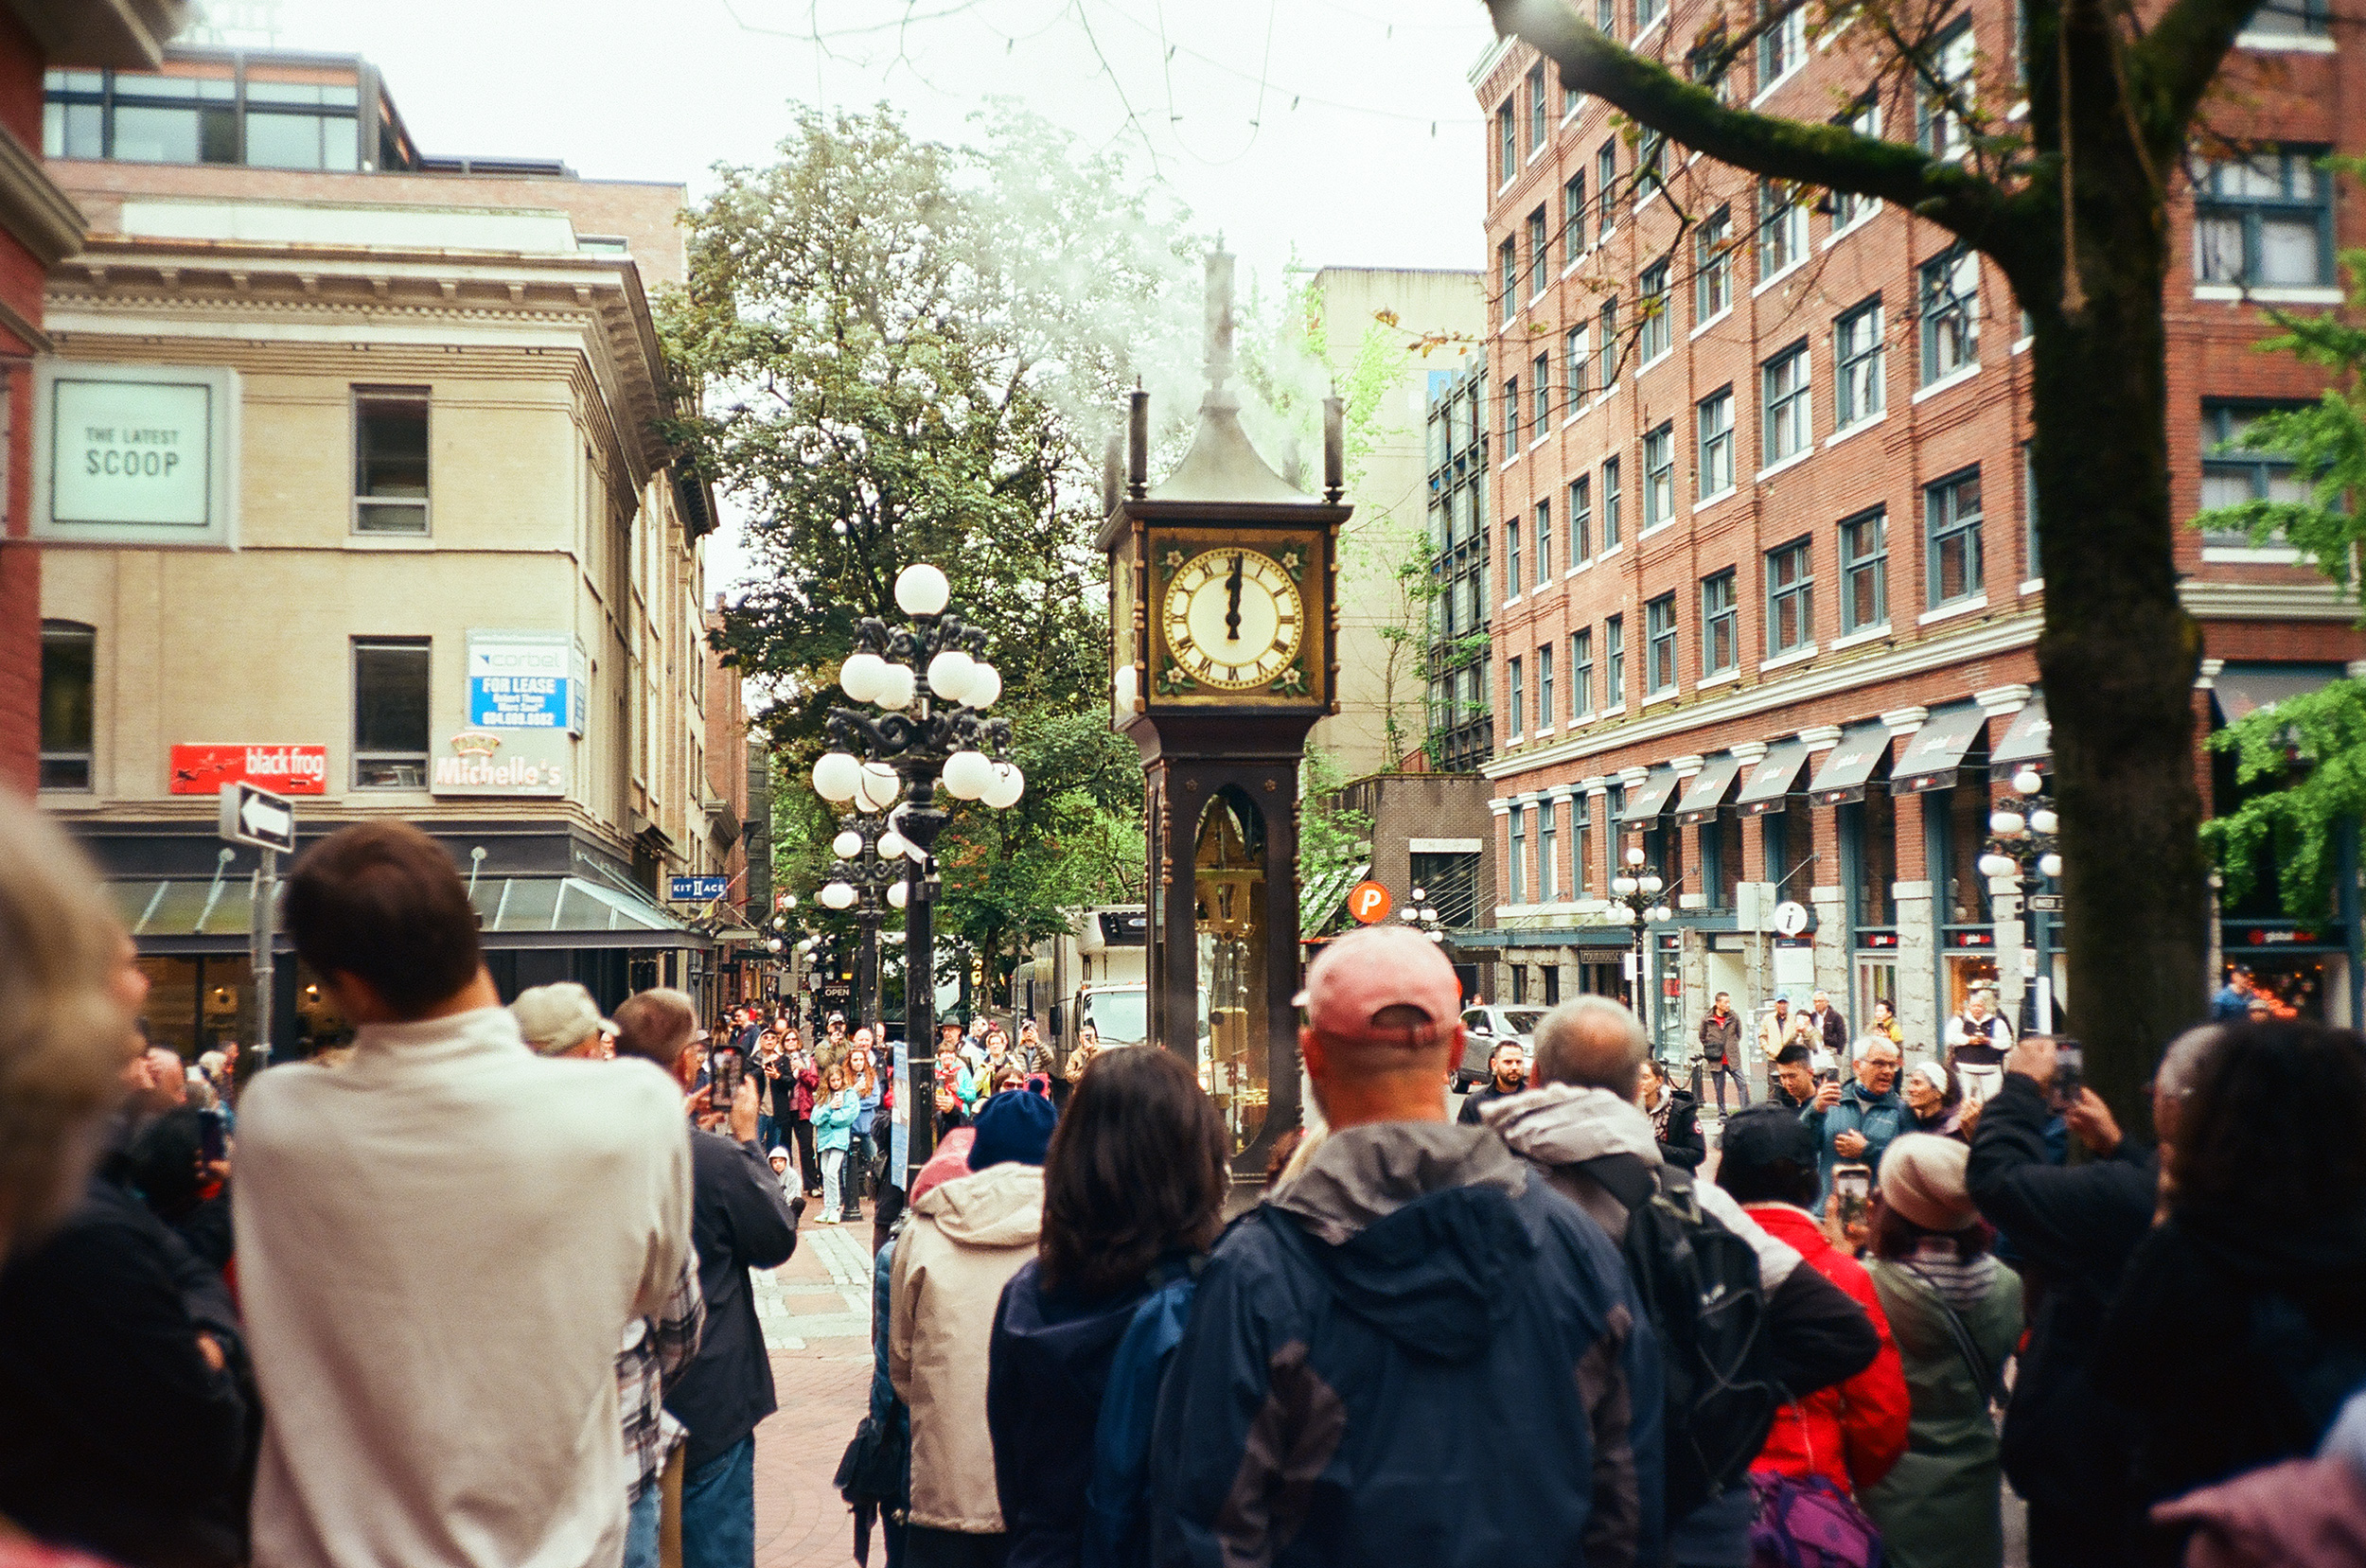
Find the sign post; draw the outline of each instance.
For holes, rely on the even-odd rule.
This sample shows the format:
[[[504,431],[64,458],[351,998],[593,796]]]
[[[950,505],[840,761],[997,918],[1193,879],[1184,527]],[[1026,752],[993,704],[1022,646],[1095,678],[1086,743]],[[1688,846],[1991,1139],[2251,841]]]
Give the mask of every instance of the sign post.
[[[278,854],[295,849],[295,827],[291,801],[246,782],[221,785],[219,833],[224,841],[256,847],[259,853],[251,890],[251,967],[257,998],[255,1048],[258,1069],[269,1066],[272,1052],[275,994],[274,947]]]

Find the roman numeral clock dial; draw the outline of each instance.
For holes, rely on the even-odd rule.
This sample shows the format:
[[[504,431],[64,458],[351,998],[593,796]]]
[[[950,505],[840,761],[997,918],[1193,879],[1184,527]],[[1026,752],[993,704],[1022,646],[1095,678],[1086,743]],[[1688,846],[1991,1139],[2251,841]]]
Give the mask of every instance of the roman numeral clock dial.
[[[1304,633],[1304,608],[1298,586],[1280,564],[1256,549],[1221,548],[1198,554],[1181,565],[1169,580],[1163,609],[1166,639],[1175,663],[1194,679],[1222,690],[1245,691],[1267,685],[1288,669],[1298,656]]]

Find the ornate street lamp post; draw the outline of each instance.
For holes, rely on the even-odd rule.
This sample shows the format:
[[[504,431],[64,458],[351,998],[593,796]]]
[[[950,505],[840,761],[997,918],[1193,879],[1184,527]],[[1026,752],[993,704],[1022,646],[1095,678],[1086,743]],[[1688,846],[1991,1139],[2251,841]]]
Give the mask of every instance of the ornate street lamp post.
[[[2032,907],[2034,895],[2063,871],[2057,837],[2058,819],[2043,776],[2034,766],[2023,765],[2011,781],[2017,794],[2001,798],[1993,803],[1989,821],[1990,835],[1976,869],[1990,881],[2011,879],[2019,890],[2024,938],[2022,949],[2038,958],[2038,973],[2024,976],[2019,1025],[2023,1031],[2052,1028],[2051,986],[2039,940],[2039,911]]]
[[[824,799],[887,817],[906,854],[906,1038],[909,1181],[934,1151],[934,904],[941,887],[932,850],[950,814],[936,799],[940,783],[949,795],[1000,809],[1015,804],[1025,788],[1021,770],[1007,761],[1010,724],[983,714],[1001,694],[1000,676],[981,659],[986,634],[948,608],[949,584],[934,565],[916,563],[904,569],[893,585],[896,603],[912,624],[893,628],[878,618],[865,618],[857,625],[855,649],[840,667],[840,686],[850,699],[877,709],[833,708],[825,726],[834,749],[815,763],[813,784]]]
[[[1418,887],[1411,890],[1410,899],[1401,911],[1401,920],[1443,947],[1447,942],[1446,930],[1436,908],[1428,904],[1425,890]]]
[[[859,933],[856,984],[858,1022],[873,1029],[876,1039],[882,1032],[879,961],[880,932],[888,908],[904,909],[909,896],[903,874],[908,862],[906,842],[883,814],[857,812],[843,815],[832,847],[837,859],[817,897],[825,907],[837,910],[852,909]]]
[[[1645,867],[1646,852],[1639,846],[1630,846],[1624,854],[1624,868],[1611,879],[1612,905],[1623,910],[1623,918],[1633,925],[1633,945],[1631,960],[1633,978],[1630,1004],[1657,1047],[1656,1009],[1649,1005],[1645,993],[1647,970],[1647,934],[1651,926],[1671,920],[1672,912],[1660,898],[1665,885],[1660,874]]]

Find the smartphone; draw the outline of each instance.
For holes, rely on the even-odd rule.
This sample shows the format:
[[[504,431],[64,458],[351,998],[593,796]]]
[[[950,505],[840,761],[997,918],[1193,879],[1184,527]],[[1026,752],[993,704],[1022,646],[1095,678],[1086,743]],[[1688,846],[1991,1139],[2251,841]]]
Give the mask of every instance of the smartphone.
[[[733,1047],[719,1047],[710,1051],[708,1059],[709,1108],[715,1111],[727,1111],[735,1098],[744,1077],[744,1060],[740,1052]]]
[[[1864,1224],[1869,1214],[1872,1176],[1872,1168],[1863,1164],[1840,1164],[1833,1168],[1832,1189],[1838,1200],[1838,1219],[1844,1227]]]
[[[1835,1067],[1819,1070],[1814,1075],[1814,1081],[1818,1085],[1836,1084],[1839,1081],[1839,1070]]]
[[[2056,1042],[2056,1069],[2052,1084],[2051,1104],[2057,1111],[2066,1111],[2077,1103],[2083,1085],[2083,1047],[2078,1040],[2057,1037]]]
[[[208,1164],[220,1162],[227,1158],[227,1143],[223,1119],[219,1111],[205,1111],[201,1113],[201,1158]]]

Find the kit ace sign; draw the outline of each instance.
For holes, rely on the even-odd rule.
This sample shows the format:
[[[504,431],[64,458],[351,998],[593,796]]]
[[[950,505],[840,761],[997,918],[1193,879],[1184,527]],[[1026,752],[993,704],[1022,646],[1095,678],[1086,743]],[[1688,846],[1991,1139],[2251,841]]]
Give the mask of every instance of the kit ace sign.
[[[44,543],[171,548],[228,549],[236,546],[238,378],[230,367],[100,365],[44,359],[35,365],[33,510],[31,536]]]
[[[217,795],[223,784],[245,783],[283,795],[319,796],[326,793],[327,749],[324,746],[196,743],[173,745],[170,749],[169,793],[176,795]]]
[[[468,633],[468,722],[478,730],[553,730],[580,734],[585,683],[572,636],[564,632],[472,630]]]

